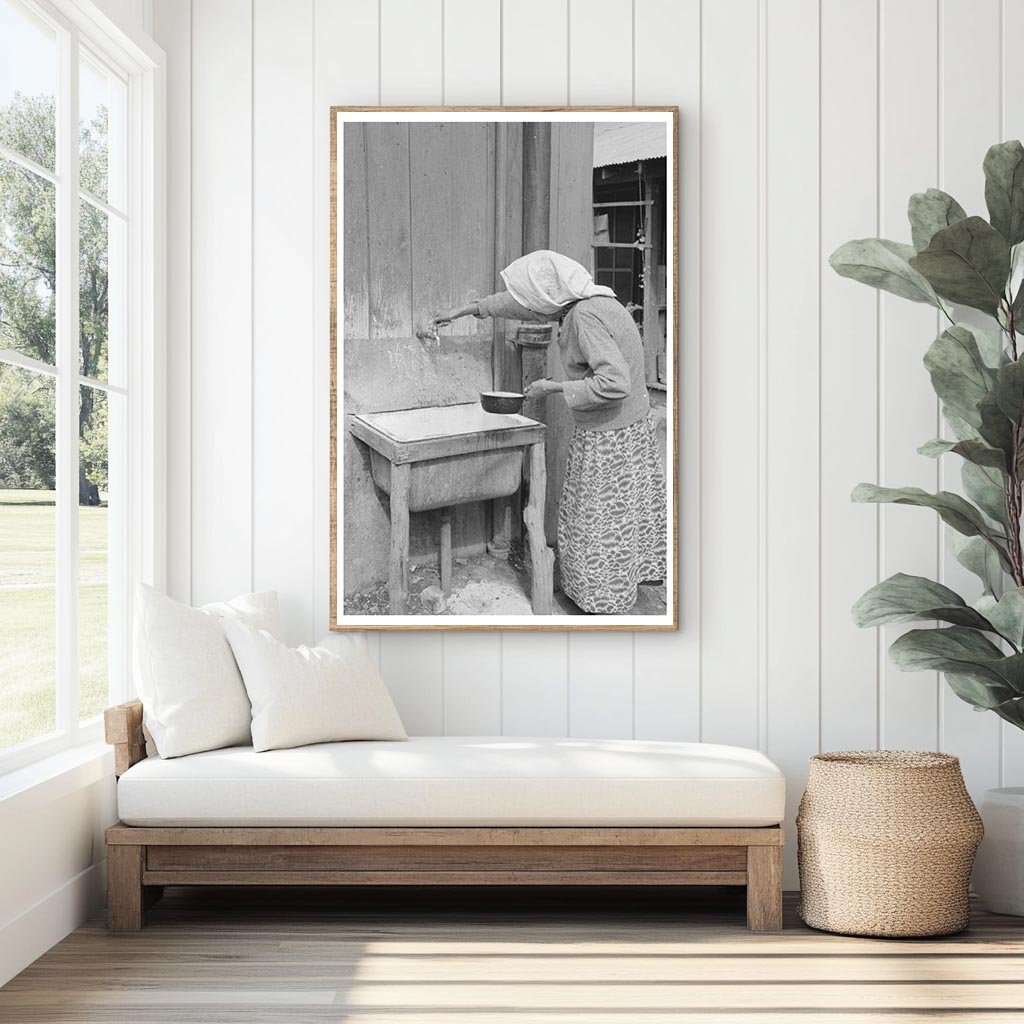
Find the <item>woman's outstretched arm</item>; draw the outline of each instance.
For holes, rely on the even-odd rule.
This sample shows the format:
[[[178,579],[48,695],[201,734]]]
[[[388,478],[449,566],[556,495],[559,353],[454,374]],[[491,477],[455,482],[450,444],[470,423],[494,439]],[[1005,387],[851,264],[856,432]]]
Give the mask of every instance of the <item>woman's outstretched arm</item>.
[[[536,313],[518,303],[509,292],[503,291],[482,298],[451,310],[438,312],[432,315],[431,324],[438,327],[448,325],[451,321],[464,316],[489,317],[537,322],[548,322],[555,317]]]

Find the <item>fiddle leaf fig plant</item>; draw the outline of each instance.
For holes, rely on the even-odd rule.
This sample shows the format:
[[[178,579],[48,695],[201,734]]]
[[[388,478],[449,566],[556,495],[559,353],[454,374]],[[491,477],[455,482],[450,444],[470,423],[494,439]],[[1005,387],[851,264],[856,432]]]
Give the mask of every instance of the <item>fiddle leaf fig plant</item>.
[[[829,261],[838,274],[909,300],[936,306],[948,324],[926,351],[923,361],[941,405],[947,436],[928,440],[917,450],[928,458],[960,458],[963,494],[860,483],[851,494],[854,502],[901,504],[933,509],[950,528],[955,559],[980,580],[981,596],[972,603],[943,584],[918,576],[897,574],[871,588],[853,605],[853,620],[861,627],[913,622],[938,623],[937,627],[909,629],[890,646],[889,655],[900,670],[940,670],[956,695],[979,710],[989,710],[1024,730],[1024,556],[1021,533],[1024,504],[1024,366],[1018,332],[1024,337],[1024,147],[1019,140],[992,145],[983,162],[988,219],[971,215],[950,195],[935,188],[911,196],[908,208],[912,245],[881,239],[855,239],[838,248]],[[989,327],[957,320],[955,307],[966,307],[992,319]]]

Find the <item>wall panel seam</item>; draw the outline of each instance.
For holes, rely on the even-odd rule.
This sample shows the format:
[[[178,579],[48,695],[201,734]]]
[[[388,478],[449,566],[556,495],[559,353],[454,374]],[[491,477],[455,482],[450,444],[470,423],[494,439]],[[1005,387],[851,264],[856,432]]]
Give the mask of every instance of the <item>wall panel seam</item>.
[[[936,178],[939,189],[944,186],[943,163],[944,141],[943,125],[944,105],[943,85],[944,69],[943,51],[944,39],[944,9],[943,0],[935,0],[937,25],[936,34],[936,150],[935,154],[936,168]],[[941,675],[936,673],[935,697],[936,701],[936,727],[938,750],[945,750],[944,688]],[[937,524],[935,553],[936,573],[935,579],[941,583],[945,582],[945,569],[942,555],[945,541],[945,523],[940,519]],[[936,491],[943,490],[945,474],[943,459],[936,459],[934,468]],[[943,436],[943,425],[940,404],[936,399],[934,412],[935,418],[935,437]],[[935,337],[942,331],[942,313],[935,311]]]
[[[880,236],[882,232],[882,221],[884,178],[882,173],[884,141],[883,120],[885,79],[883,57],[884,50],[883,37],[882,0],[876,0],[876,223],[875,235]],[[884,447],[885,421],[882,398],[885,384],[884,365],[884,300],[881,292],[876,293],[876,481],[881,486],[884,478]],[[876,746],[883,750],[885,745],[885,700],[886,678],[884,669],[885,647],[882,627],[876,627]],[[877,545],[875,580],[880,582],[885,559],[885,523],[881,507],[875,509]]]
[[[697,520],[695,551],[698,559],[697,581],[699,618],[698,639],[697,738],[699,742],[703,740],[704,680],[703,672],[704,662],[703,632],[704,618],[702,614],[704,587],[703,536],[703,497],[704,493],[703,426],[703,329],[702,274],[704,241],[702,208],[703,198],[703,114],[704,92],[703,54],[704,50],[703,23],[703,0],[698,4],[698,52],[700,59],[700,68],[698,72],[698,102],[697,119],[698,151],[696,155],[698,170],[697,196],[698,232],[696,277],[698,337],[692,342],[697,344],[699,353],[697,377],[698,409],[698,436],[695,448],[697,461],[698,499],[694,504]],[[684,341],[677,323],[677,351],[681,350]],[[675,211],[681,223],[682,209]],[[684,482],[680,479],[680,493]],[[686,625],[680,622],[681,629]]]
[[[636,641],[637,634],[634,632],[629,634],[631,646],[631,651],[630,662],[632,671],[631,686],[631,724],[630,737],[636,739],[636,651],[637,646]]]
[[[257,11],[255,0],[250,0],[250,25],[249,58],[250,62],[249,103],[250,188],[249,195],[250,230],[249,235],[249,313],[250,317],[249,346],[250,373],[249,378],[249,434],[252,439],[255,434],[256,382],[256,290],[255,283],[256,263],[255,259],[256,191],[255,157],[256,139],[256,63],[255,56]],[[256,532],[257,526],[256,499],[256,458],[255,445],[250,443],[249,459],[250,463],[249,483],[250,497],[250,544],[249,561],[250,591],[255,591],[256,565]]]
[[[631,71],[631,104],[636,106],[636,54],[637,50],[636,43],[636,0],[631,0],[631,62],[632,66]]]
[[[315,157],[310,164],[310,263],[314,271],[310,279],[310,298],[315,333],[317,289],[316,285],[317,263],[317,207],[316,192],[317,170]],[[310,117],[313,136],[312,142],[315,153],[318,118],[317,103],[317,5],[316,0],[311,1],[310,70]],[[317,449],[319,424],[316,412],[318,405],[318,384],[315,369],[315,352],[312,363],[314,370],[310,379],[311,426],[313,435],[310,440],[311,450],[315,455]],[[314,562],[317,557],[317,526],[318,474],[321,470],[314,457],[310,483],[313,514],[311,525],[313,536],[311,540]],[[318,590],[316,565],[313,564],[310,583],[310,636],[313,642],[317,642],[320,629],[317,619]],[[314,337],[314,344],[326,344],[328,340]],[[335,621],[335,611],[332,607],[329,611],[329,621]]]
[[[189,260],[188,275],[189,285],[188,340],[188,377],[189,385],[188,408],[188,432],[189,520],[187,557],[188,561],[187,597],[189,604],[194,604],[194,572],[192,539],[195,527],[195,508],[192,499],[192,484],[194,469],[192,462],[194,450],[194,426],[192,397],[195,391],[194,364],[192,351],[195,321],[195,306],[192,300],[194,293],[194,266],[191,251],[194,235],[194,207],[193,194],[195,178],[195,156],[193,111],[195,54],[194,25],[194,0],[188,0],[189,21],[188,32],[189,56],[189,108],[188,112],[189,134]]]
[[[767,609],[768,571],[768,504],[767,500],[768,472],[768,340],[767,300],[769,277],[767,253],[768,201],[767,136],[768,132],[767,87],[767,0],[757,0],[757,77],[756,82],[757,160],[757,350],[756,387],[757,471],[756,557],[757,655],[756,661],[757,723],[757,741],[759,749],[763,751],[767,749],[768,658]]]
[[[823,86],[822,63],[823,36],[822,31],[822,0],[817,1],[817,121],[818,143],[817,182],[817,238],[818,242],[817,311],[818,364],[817,369],[818,392],[817,401],[817,448],[818,494],[817,517],[817,701],[817,750],[821,752],[823,733],[822,698],[823,638],[822,606],[823,584],[823,545],[822,541],[823,503],[823,448],[822,444],[823,422],[823,387],[822,358],[823,326],[822,305],[823,297],[824,251],[822,226],[823,222],[822,125],[822,90]]]
[[[566,0],[566,105],[571,105],[572,101],[571,94],[571,79],[572,63],[571,59],[572,47],[572,0]]]

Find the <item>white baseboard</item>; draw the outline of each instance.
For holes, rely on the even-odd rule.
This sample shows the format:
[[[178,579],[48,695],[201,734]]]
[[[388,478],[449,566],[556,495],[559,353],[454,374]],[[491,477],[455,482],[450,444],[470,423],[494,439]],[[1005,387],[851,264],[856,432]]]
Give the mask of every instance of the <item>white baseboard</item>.
[[[105,904],[106,892],[106,859],[78,874],[51,893],[0,927],[0,985],[4,985],[45,952],[86,921],[88,917]]]

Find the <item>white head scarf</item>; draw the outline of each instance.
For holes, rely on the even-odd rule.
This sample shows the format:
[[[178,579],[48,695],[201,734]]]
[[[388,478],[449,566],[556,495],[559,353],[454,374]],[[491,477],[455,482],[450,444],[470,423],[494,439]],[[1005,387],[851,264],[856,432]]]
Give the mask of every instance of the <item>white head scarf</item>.
[[[517,259],[500,273],[508,291],[519,304],[538,314],[553,314],[575,301],[597,295],[615,297],[614,291],[610,287],[596,285],[586,268],[571,258],[550,250],[536,250]]]

